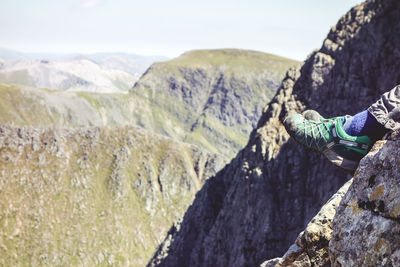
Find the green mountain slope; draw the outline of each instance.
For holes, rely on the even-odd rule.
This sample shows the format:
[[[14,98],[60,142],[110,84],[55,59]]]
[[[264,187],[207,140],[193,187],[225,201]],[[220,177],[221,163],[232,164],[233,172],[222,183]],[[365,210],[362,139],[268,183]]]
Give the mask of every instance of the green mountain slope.
[[[179,57],[172,60],[153,64],[135,85],[131,92],[136,95],[146,98],[155,108],[157,107],[164,112],[169,113],[169,117],[175,118],[179,121],[184,122],[186,135],[184,140],[207,148],[211,151],[218,152],[230,156],[244,145],[250,132],[255,125],[265,105],[274,94],[287,69],[291,66],[299,64],[298,62],[273,55],[254,51],[234,49],[221,49],[217,50],[197,50],[188,52]]]

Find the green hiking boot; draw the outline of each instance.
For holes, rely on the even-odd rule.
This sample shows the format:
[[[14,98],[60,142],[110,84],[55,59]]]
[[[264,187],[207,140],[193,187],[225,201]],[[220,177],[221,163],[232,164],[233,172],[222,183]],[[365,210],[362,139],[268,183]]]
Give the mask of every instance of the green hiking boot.
[[[358,166],[359,162],[369,151],[373,144],[372,140],[367,136],[351,136],[346,133],[343,128],[343,124],[347,116],[345,116],[326,119],[320,116],[318,112],[310,110],[300,114],[291,114],[285,119],[284,124],[289,134],[299,143],[306,147],[324,155],[334,164],[350,172],[354,172]]]

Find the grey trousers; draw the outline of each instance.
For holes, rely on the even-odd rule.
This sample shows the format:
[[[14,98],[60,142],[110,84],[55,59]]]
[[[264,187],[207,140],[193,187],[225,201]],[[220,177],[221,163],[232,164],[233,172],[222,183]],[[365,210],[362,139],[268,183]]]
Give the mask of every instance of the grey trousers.
[[[400,85],[397,86],[382,95],[380,99],[369,107],[368,110],[377,120],[380,123],[388,130],[393,131],[400,129]]]

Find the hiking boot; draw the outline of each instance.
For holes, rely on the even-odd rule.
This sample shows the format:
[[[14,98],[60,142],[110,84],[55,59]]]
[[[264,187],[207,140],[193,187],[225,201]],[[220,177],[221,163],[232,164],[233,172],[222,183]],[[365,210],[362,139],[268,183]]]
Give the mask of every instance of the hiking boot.
[[[343,124],[346,120],[346,116],[337,117],[328,119],[323,118],[317,111],[310,110],[300,114],[291,114],[284,120],[284,124],[289,134],[299,143],[312,150],[322,154],[327,157],[329,161],[343,169],[353,173],[358,166],[359,162],[369,151],[373,144],[372,140],[367,136],[351,136],[346,133],[343,128]]]

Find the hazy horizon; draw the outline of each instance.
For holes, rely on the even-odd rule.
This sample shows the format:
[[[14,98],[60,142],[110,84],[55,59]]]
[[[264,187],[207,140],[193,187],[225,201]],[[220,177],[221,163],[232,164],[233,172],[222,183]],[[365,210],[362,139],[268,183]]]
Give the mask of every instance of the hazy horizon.
[[[158,0],[149,1],[103,0],[71,0],[60,2],[45,0],[34,1],[14,0],[0,1],[0,9],[4,12],[0,19],[0,33],[2,37],[0,47],[25,53],[62,54],[126,53],[146,56],[163,56],[171,58],[190,50],[203,49],[233,48],[254,50],[278,55],[303,61],[310,52],[321,47],[323,41],[332,26],[353,6],[360,2],[359,0],[342,0],[326,2],[314,0],[299,1],[291,0],[274,1],[268,0],[253,0],[246,2],[235,0],[223,0],[217,1],[207,0],[200,2],[176,0],[165,2]]]

